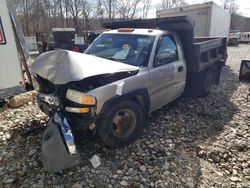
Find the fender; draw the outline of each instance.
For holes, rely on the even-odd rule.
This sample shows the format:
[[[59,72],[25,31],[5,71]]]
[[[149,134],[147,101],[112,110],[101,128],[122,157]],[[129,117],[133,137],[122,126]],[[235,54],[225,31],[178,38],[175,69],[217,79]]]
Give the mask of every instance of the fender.
[[[142,111],[143,109],[146,114],[149,112],[150,106],[150,100],[148,90],[145,88],[140,88],[118,96],[111,98],[105,102],[101,109],[100,113],[101,117],[106,116],[107,116],[111,109],[118,103],[122,101],[123,101],[134,99],[138,99],[135,97],[139,96],[142,96],[143,98],[143,103],[144,109],[143,107]]]

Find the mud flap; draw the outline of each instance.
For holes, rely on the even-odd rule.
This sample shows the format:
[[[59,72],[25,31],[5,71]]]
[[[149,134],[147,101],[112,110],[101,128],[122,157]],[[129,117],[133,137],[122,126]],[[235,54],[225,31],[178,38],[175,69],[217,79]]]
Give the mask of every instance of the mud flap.
[[[64,128],[62,131],[62,127],[65,126],[65,121],[62,120],[60,116],[58,116],[57,111],[50,119],[48,123],[48,127],[45,131],[43,135],[42,148],[42,158],[43,166],[45,171],[55,173],[53,172],[58,172],[64,169],[71,167],[80,163],[80,157],[79,153],[75,150],[73,155],[72,153],[67,142],[69,141],[66,134],[65,133]],[[60,124],[54,122],[53,120],[57,115],[57,119],[61,120]],[[74,140],[70,140],[71,147],[75,147],[74,142]],[[66,127],[69,129],[70,133],[71,133],[70,127]],[[72,138],[73,138],[73,135],[71,134]]]

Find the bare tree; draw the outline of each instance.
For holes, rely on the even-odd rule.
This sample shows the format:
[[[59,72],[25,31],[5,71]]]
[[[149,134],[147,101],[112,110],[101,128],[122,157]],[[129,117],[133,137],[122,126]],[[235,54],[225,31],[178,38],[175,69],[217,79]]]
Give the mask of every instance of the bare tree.
[[[64,26],[64,4],[63,0],[59,0],[59,2],[57,3],[59,3],[60,17],[61,24],[59,25]]]
[[[115,9],[114,9],[118,0],[102,0],[102,3],[106,12],[107,12],[108,16],[109,19],[113,19],[115,16]]]
[[[188,4],[184,1],[186,0],[161,0],[161,8],[164,8],[162,9],[167,8],[178,7],[181,6],[186,5]]]
[[[239,8],[238,4],[234,1],[236,0],[221,0],[221,2],[223,6],[224,9],[229,11],[231,13],[235,13]]]
[[[90,30],[90,21],[89,23],[90,14],[92,13],[92,9],[91,6],[88,1],[83,1],[82,6],[82,15],[84,24],[84,28],[83,29],[87,31]]]
[[[25,34],[26,32],[28,36],[30,35],[30,31],[29,22],[31,10],[35,4],[35,1],[33,0],[16,0],[14,1],[16,5],[17,12],[23,15],[23,23]]]
[[[73,18],[74,26],[78,32],[78,19],[79,17],[82,13],[83,0],[67,0],[68,9],[70,14],[71,14],[72,18]]]
[[[115,7],[118,13],[122,19],[133,19],[138,10],[138,4],[139,4],[141,0],[120,0],[118,1],[117,2],[116,7]]]
[[[141,0],[142,6],[142,11],[141,9],[142,13],[142,18],[147,18],[148,12],[150,8],[151,4],[151,0]]]
[[[97,19],[99,19],[103,20],[104,15],[104,11],[105,11],[102,4],[102,0],[97,0],[96,9],[97,7],[96,14]]]

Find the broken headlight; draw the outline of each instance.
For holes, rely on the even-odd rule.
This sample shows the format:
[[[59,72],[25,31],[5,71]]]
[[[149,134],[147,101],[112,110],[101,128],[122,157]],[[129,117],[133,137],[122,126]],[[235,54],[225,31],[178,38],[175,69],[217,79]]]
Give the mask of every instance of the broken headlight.
[[[71,89],[68,89],[66,93],[66,98],[69,100],[81,105],[84,105],[81,107],[70,107],[66,106],[65,109],[66,111],[74,113],[85,113],[89,112],[89,108],[87,107],[95,107],[97,102],[96,103],[96,98],[94,96],[85,94],[85,93]]]

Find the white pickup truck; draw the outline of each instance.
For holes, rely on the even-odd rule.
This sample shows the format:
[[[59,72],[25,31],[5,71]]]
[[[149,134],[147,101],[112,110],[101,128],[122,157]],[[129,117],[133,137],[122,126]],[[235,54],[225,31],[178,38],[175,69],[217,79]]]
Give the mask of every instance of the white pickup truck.
[[[44,134],[43,143],[43,162],[46,170],[57,171],[75,164],[79,159],[78,153],[73,134],[75,129],[89,129],[98,134],[106,145],[118,147],[125,145],[137,139],[146,123],[146,115],[186,93],[188,95],[204,97],[208,95],[212,84],[218,84],[221,70],[227,59],[226,46],[227,38],[193,38],[193,21],[188,17],[172,17],[143,20],[136,20],[103,24],[107,28],[113,29],[101,34],[91,45],[84,54],[61,50],[45,53],[39,56],[31,66],[36,75],[35,76],[40,86],[39,93],[37,97],[40,109],[51,116],[47,129]]]

